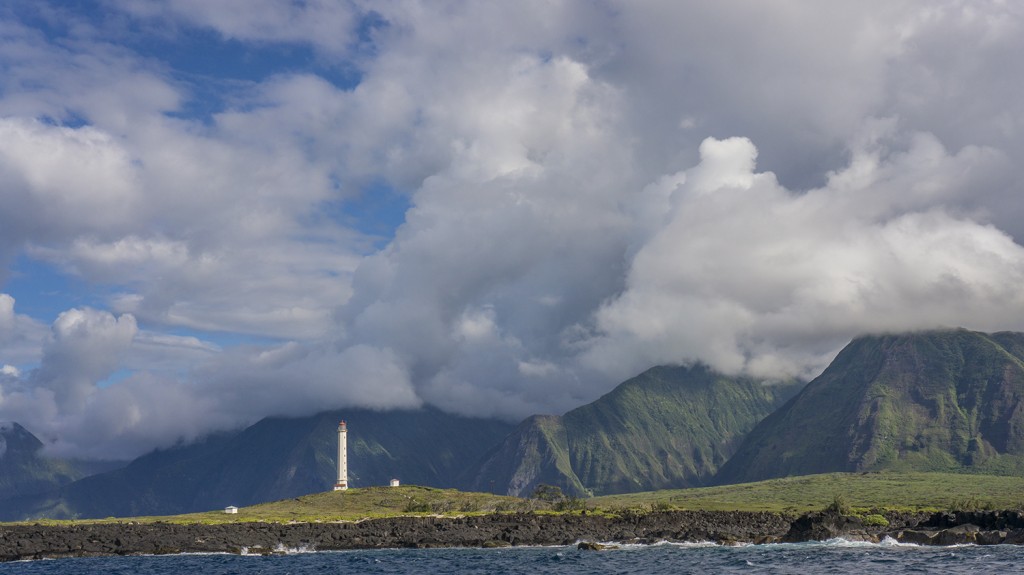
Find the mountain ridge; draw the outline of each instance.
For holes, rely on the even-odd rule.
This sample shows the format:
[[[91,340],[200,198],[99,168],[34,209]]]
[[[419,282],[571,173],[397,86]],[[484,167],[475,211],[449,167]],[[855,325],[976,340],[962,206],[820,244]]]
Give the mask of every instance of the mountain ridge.
[[[541,482],[557,486],[567,493],[578,496],[700,485],[710,479],[748,430],[796,391],[798,384],[793,381],[768,385],[756,378],[724,376],[701,364],[690,366],[657,366],[625,382],[602,397],[559,416],[533,416],[522,423],[505,442],[478,465],[474,475],[466,480],[470,488],[524,497]],[[519,458],[519,465],[507,462]]]
[[[972,470],[992,472],[1024,471],[1024,334],[1009,332],[989,334],[959,329],[868,336],[853,340],[824,371],[788,403],[757,425],[716,478],[716,483],[733,483],[793,475],[843,471],[908,470],[933,471]]]

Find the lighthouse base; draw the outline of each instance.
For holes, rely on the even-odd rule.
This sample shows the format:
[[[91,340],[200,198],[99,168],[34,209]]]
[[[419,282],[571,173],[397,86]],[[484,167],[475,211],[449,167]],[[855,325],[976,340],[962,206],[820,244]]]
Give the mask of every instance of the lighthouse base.
[[[333,490],[336,491],[340,491],[347,490],[348,488],[347,484],[343,483],[339,483],[334,486]]]

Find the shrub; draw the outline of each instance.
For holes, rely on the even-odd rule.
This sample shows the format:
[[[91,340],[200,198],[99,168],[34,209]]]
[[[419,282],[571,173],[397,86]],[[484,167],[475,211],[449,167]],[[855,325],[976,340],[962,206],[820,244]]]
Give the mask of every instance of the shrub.
[[[833,513],[841,515],[849,515],[851,512],[851,507],[844,495],[840,494],[835,494],[833,500],[824,510],[827,513]]]
[[[575,497],[571,497],[569,498],[565,498],[555,503],[554,508],[557,511],[561,511],[586,510],[586,501],[583,499]]]
[[[889,521],[883,516],[879,514],[870,514],[863,517],[863,521],[864,525],[868,526],[889,527]]]
[[[542,484],[538,484],[532,494],[530,498],[550,502],[560,501],[566,498],[560,487],[552,485]]]

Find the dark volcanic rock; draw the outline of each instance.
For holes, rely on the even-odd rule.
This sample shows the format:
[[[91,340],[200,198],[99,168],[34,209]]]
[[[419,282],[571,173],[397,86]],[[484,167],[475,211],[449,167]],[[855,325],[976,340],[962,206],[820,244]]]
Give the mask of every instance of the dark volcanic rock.
[[[370,548],[489,547],[529,545],[573,545],[581,541],[651,543],[661,540],[678,541],[712,541],[724,544],[819,540],[840,538],[877,541],[886,536],[921,544],[976,544],[1024,543],[1024,516],[1017,512],[941,513],[887,513],[888,527],[865,524],[861,518],[822,513],[811,513],[796,517],[764,512],[669,511],[649,513],[626,513],[616,517],[592,515],[503,514],[463,517],[403,517],[334,523],[234,523],[215,525],[152,523],[107,523],[60,525],[0,525],[0,561],[80,556],[181,553],[190,552],[274,553],[297,549],[332,550]]]
[[[834,513],[810,513],[799,517],[791,525],[790,529],[782,539],[787,542],[823,541],[840,537],[852,540],[869,541],[878,541],[878,535],[865,530],[865,525],[860,518],[852,516],[846,516]]]
[[[127,523],[56,525],[9,525],[0,527],[0,560],[33,559],[74,556],[177,553],[182,552],[231,552],[270,553],[287,549],[332,550],[364,548],[435,547],[489,547],[517,545],[570,545],[582,540],[655,542],[664,539],[676,541],[751,541],[764,535],[779,538],[790,528],[790,519],[770,513],[709,512],[663,512],[643,514],[629,514],[616,518],[588,515],[501,514],[455,518],[405,517],[338,523],[236,523],[216,525],[149,524]]]
[[[888,526],[866,525],[861,518],[827,513],[808,513],[794,520],[790,530],[782,540],[790,542],[824,540],[838,537],[849,540],[878,541],[887,536],[903,543],[938,546],[969,544],[987,545],[1002,544],[1024,544],[1024,515],[1015,511],[981,511],[977,512],[942,513],[887,513]]]
[[[907,543],[921,545],[933,545],[937,533],[933,531],[929,531],[909,529],[903,531],[899,531],[894,538],[901,543]]]
[[[900,526],[902,530],[890,535],[901,542],[932,545],[976,544],[981,545],[1006,544],[1024,544],[1024,513],[1017,511],[973,511],[969,512],[949,512],[929,514],[919,514],[915,517],[909,517]]]

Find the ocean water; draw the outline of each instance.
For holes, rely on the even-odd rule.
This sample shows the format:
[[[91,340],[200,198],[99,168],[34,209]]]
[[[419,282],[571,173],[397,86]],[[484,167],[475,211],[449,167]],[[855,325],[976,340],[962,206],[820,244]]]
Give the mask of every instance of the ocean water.
[[[580,551],[573,547],[544,547],[540,548],[385,550],[330,552],[293,552],[278,556],[195,555],[77,558],[8,563],[0,564],[0,574],[37,575],[157,575],[174,574],[201,575],[424,574],[522,574],[557,573],[561,574],[736,573],[751,574],[884,573],[1024,573],[1024,546],[987,546],[926,547],[886,544],[876,545],[836,541],[817,543],[729,547],[713,545],[679,545],[629,546],[607,551]]]

